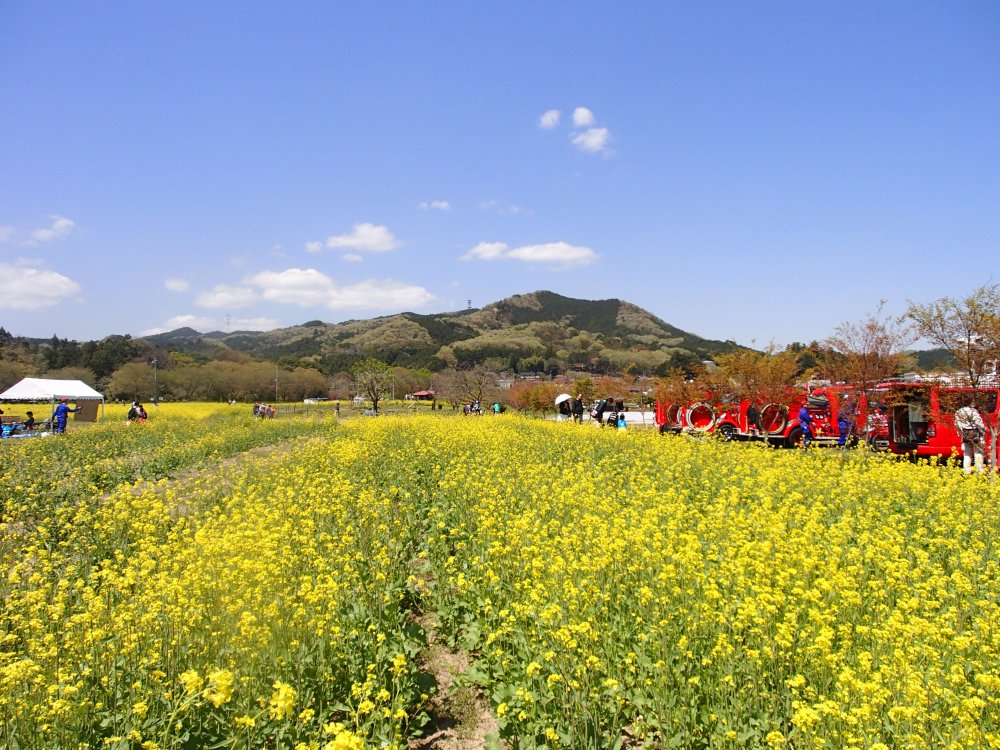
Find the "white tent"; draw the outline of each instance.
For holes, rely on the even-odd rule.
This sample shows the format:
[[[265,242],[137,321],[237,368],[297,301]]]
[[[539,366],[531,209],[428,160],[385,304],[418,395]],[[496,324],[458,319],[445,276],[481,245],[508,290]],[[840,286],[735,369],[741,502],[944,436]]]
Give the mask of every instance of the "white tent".
[[[63,380],[32,378],[25,378],[0,394],[0,401],[11,401],[22,402],[50,400],[54,411],[55,401],[65,398],[69,401],[96,400],[101,402],[101,411],[103,416],[104,396],[80,380]]]

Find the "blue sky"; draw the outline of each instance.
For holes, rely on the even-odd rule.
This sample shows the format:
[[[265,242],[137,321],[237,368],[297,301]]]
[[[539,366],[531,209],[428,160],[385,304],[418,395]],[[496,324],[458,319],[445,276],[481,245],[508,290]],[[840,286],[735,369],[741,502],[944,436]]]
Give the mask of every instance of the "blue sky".
[[[861,319],[885,298],[889,312],[1000,280],[1000,8],[997,2],[684,3],[262,3],[0,3],[0,324],[16,335],[94,339],[115,333],[145,334],[189,325],[199,330],[269,329],[316,319],[332,322],[404,311],[440,313],[540,289],[585,299],[623,298],[696,335],[759,345],[826,338],[840,322]]]

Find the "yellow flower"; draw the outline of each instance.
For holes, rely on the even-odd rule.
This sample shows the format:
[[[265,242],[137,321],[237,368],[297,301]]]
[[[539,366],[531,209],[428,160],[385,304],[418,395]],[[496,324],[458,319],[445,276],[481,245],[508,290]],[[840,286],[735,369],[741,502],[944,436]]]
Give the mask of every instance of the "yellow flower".
[[[232,697],[234,688],[235,680],[234,674],[228,670],[214,670],[208,674],[208,687],[203,691],[203,695],[214,707],[218,707],[230,701]]]
[[[399,653],[392,658],[392,673],[398,676],[402,675],[405,670],[407,662],[406,658],[403,654]]]
[[[187,695],[191,695],[200,692],[204,685],[204,681],[197,671],[192,668],[180,674],[179,679]]]
[[[246,715],[234,718],[234,722],[237,728],[252,728],[256,725],[256,721],[253,717]]]
[[[778,731],[770,731],[765,738],[765,742],[771,747],[776,748],[784,745],[785,741],[784,735]]]
[[[295,690],[289,685],[280,681],[276,681],[273,685],[274,689],[268,708],[269,715],[274,719],[281,720],[292,715],[297,695]]]
[[[338,722],[330,722],[322,725],[322,732],[327,735],[335,735],[345,730],[345,724]]]
[[[327,743],[323,746],[323,750],[365,750],[365,744],[363,738],[345,729],[340,729],[332,741]]]

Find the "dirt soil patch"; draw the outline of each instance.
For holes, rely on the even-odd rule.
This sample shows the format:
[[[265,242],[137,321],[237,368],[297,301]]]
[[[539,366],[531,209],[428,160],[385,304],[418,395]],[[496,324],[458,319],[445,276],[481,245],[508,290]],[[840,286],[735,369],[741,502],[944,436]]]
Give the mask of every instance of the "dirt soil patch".
[[[418,619],[427,636],[427,648],[424,655],[424,667],[435,679],[438,691],[431,699],[430,711],[434,719],[425,737],[410,742],[409,747],[414,749],[457,750],[505,750],[506,746],[498,740],[499,726],[487,701],[480,690],[474,686],[456,683],[456,678],[469,668],[471,660],[466,652],[449,648],[437,638],[435,618],[431,615],[423,615]]]

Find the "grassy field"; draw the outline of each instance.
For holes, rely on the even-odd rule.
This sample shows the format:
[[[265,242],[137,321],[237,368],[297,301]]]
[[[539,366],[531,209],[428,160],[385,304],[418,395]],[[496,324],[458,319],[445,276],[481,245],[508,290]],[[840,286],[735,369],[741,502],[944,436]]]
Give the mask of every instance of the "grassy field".
[[[435,728],[440,701],[427,670],[427,632],[471,664],[458,684],[480,690],[499,727],[494,744],[512,747],[857,748],[975,748],[1000,746],[1000,563],[995,545],[1000,529],[1000,489],[987,478],[858,452],[794,451],[502,416],[465,419],[447,414],[341,419],[319,411],[255,422],[244,406],[162,405],[147,425],[127,426],[118,418],[58,437],[0,443],[0,601],[0,743],[7,748],[401,748]]]

